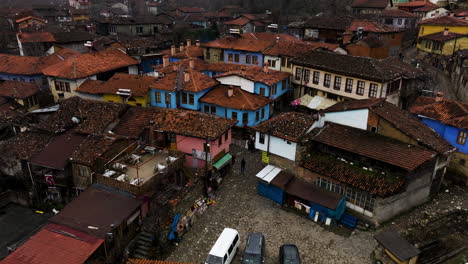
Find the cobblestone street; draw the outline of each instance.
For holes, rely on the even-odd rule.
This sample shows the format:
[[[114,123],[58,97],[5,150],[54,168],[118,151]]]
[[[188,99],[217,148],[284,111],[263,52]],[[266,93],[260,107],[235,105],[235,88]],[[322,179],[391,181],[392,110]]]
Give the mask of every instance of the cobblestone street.
[[[308,219],[297,214],[285,211],[278,205],[264,197],[259,196],[256,191],[256,173],[262,169],[264,165],[260,160],[260,153],[240,153],[239,148],[233,147],[233,153],[237,154],[234,172],[226,178],[221,187],[216,198],[217,204],[211,207],[195,221],[192,229],[184,235],[182,240],[168,259],[172,261],[204,263],[209,251],[219,235],[225,227],[235,228],[240,232],[241,244],[234,263],[240,263],[240,259],[245,246],[247,232],[262,232],[266,239],[266,264],[278,263],[278,251],[280,246],[285,243],[292,243],[297,245],[300,251],[302,259],[304,264],[319,263],[370,263],[370,254],[376,244],[373,238],[374,233],[356,231],[349,237],[341,236],[326,230],[319,225]],[[240,161],[244,156],[246,161],[246,175],[240,175],[239,171]]]

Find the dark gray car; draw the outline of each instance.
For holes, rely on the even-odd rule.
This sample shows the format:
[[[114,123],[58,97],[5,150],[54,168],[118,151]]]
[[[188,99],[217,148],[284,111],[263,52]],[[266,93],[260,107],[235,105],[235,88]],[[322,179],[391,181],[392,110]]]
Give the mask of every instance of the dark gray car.
[[[242,261],[243,264],[262,264],[264,261],[264,254],[265,242],[264,235],[261,233],[249,233],[247,239],[246,247]]]
[[[279,260],[280,264],[301,264],[299,253],[299,251],[296,245],[290,244],[285,244],[280,247],[279,256]]]

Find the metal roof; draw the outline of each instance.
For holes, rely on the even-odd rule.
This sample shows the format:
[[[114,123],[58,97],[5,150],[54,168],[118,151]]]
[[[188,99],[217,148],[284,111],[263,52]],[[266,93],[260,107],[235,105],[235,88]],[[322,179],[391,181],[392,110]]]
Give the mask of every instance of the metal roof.
[[[269,183],[280,173],[282,169],[279,168],[272,165],[268,165],[260,171],[260,172],[255,176]]]

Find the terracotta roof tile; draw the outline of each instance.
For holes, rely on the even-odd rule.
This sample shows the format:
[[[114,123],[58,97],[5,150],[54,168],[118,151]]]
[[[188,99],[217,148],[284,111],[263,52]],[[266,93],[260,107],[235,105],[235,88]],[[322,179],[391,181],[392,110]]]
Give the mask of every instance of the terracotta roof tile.
[[[254,32],[250,33],[245,33],[241,34],[241,37],[244,38],[257,40],[261,40],[275,42],[279,41],[280,42],[286,41],[287,42],[304,42],[299,39],[293,36],[286,34],[279,33],[261,32]]]
[[[11,155],[18,158],[22,160],[27,160],[33,155],[43,150],[49,142],[53,139],[52,135],[45,133],[26,131],[12,138],[5,141],[0,142],[0,146],[4,152],[11,153]]]
[[[421,17],[419,16],[416,14],[415,14],[398,9],[384,9],[380,15],[380,16],[385,17],[389,17],[402,18],[400,17],[409,18],[417,18]]]
[[[402,3],[398,4],[398,7],[410,7],[427,6],[438,6],[429,1],[409,1],[411,2]]]
[[[389,0],[354,0],[352,4],[352,7],[356,8],[377,8],[382,9],[386,8],[389,4]]]
[[[104,240],[93,237],[64,226],[53,224],[49,224],[40,231],[29,239],[28,241],[2,261],[3,264],[57,264],[61,263],[74,264],[78,264],[85,263],[88,258],[97,250]]]
[[[272,85],[282,81],[290,77],[291,75],[290,73],[271,70],[269,69],[266,73],[262,67],[252,67],[245,70],[230,71],[218,75],[214,77],[217,78],[231,76],[239,76],[252,81],[257,82],[263,83],[268,85]]]
[[[48,67],[43,70],[44,75],[69,79],[76,79],[85,77],[133,65],[138,64],[138,61],[118,49],[108,48],[108,49],[93,53],[81,54],[63,61],[63,62]]]
[[[20,23],[29,19],[33,19],[42,21],[42,22],[46,23],[46,20],[43,19],[35,16],[28,16],[24,17],[20,19],[16,20],[16,23]]]
[[[97,86],[101,94],[116,94],[119,89],[127,89],[131,91],[131,95],[138,96],[147,96],[151,85],[156,82],[157,78],[150,76],[144,76],[122,73],[116,73],[107,81]]]
[[[316,17],[311,17],[304,22],[302,26],[302,27],[311,28],[317,28],[330,29],[344,31],[348,28],[351,23],[353,19],[354,18],[348,17],[324,17],[314,16]]]
[[[190,46],[186,47],[185,46],[184,51],[180,52],[180,48],[174,55],[171,55],[171,49],[164,50],[162,53],[164,55],[169,55],[170,57],[182,59],[196,58],[203,57],[203,48],[200,46],[192,45]]]
[[[5,97],[14,98],[18,98],[22,99],[27,98],[34,95],[40,91],[40,89],[38,85],[34,83],[29,82],[13,81],[0,81],[0,96]]]
[[[324,110],[326,112],[332,112],[347,111],[355,109],[367,109],[384,119],[406,135],[415,140],[422,145],[443,154],[447,154],[455,149],[439,135],[415,117],[408,112],[400,109],[396,106],[387,102],[383,99],[366,99],[364,100],[357,100],[346,102],[340,102]]]
[[[442,7],[437,6],[428,5],[424,6],[414,9],[412,12],[427,12],[441,8]]]
[[[311,50],[319,49],[323,48],[332,51],[340,46],[338,44],[334,44],[318,42],[280,42],[276,42],[276,43],[264,52],[264,54],[274,56],[286,56],[293,57],[298,56]]]
[[[21,42],[24,43],[31,43],[50,42],[54,42],[56,41],[52,33],[48,32],[24,32],[22,33],[18,33],[18,37]]]
[[[245,38],[233,37],[224,37],[226,38],[218,39],[204,44],[201,46],[206,47],[224,49],[228,49],[241,50],[255,52],[262,52],[272,45],[273,43],[270,41],[250,39]]]
[[[194,70],[202,72],[204,71],[219,72],[225,72],[246,69],[253,67],[254,66],[249,66],[241,64],[227,63],[220,62],[216,63],[209,63],[203,60],[199,59],[193,59],[194,63]],[[183,67],[188,68],[190,64],[189,65],[190,60],[186,59],[174,62],[170,63],[168,67],[162,67],[162,65],[158,65],[153,68],[159,73],[167,74],[174,71],[174,66],[179,67]]]
[[[121,139],[120,137],[105,135],[91,135],[87,136],[85,140],[76,148],[71,157],[71,161],[87,165],[92,166],[96,159],[103,156],[102,155],[106,152],[112,148],[117,146],[119,143],[124,145],[126,147],[133,143],[133,141]]]
[[[152,89],[165,90],[173,90],[177,87],[178,79],[180,78],[182,86],[178,89],[185,91],[192,92],[200,92],[207,89],[212,87],[218,84],[219,82],[198,71],[194,69],[189,68],[182,71],[178,71],[180,70],[170,72],[161,77],[149,87]],[[189,79],[185,82],[186,73]]]
[[[453,26],[467,26],[468,28],[468,20],[456,18],[457,17],[447,16],[438,16],[440,17],[431,18],[423,20],[418,23],[421,25],[434,25]]]
[[[110,124],[116,121],[117,119],[129,106],[125,104],[88,100],[83,99],[77,96],[64,100],[60,103],[60,107],[58,111],[48,117],[45,122],[40,123],[37,127],[42,130],[54,133],[61,133],[73,128],[76,132],[86,134],[98,134],[104,132]],[[73,116],[77,118],[81,121],[76,125],[72,120]]]
[[[225,25],[236,25],[243,26],[249,23],[250,21],[251,23],[251,20],[245,17],[238,17],[240,18],[236,18],[236,19],[224,22]]]
[[[298,142],[309,130],[317,119],[316,117],[302,113],[294,112],[284,112],[254,127],[253,129],[273,136],[289,140],[294,142]]]
[[[327,123],[323,129],[314,129],[314,134],[309,135],[311,139],[318,142],[372,159],[380,161],[411,171],[416,169],[421,165],[435,157],[436,153],[427,148],[408,144],[364,130],[341,125],[332,123]]]
[[[379,171],[366,171],[357,165],[352,165],[335,157],[319,153],[311,153],[311,157],[307,158],[300,163],[300,166],[305,168],[311,171],[331,178],[354,187],[382,197],[386,197],[396,193],[402,189],[405,183],[404,177],[399,177],[383,174]]]
[[[460,102],[452,100],[444,99],[440,101],[436,101],[435,98],[427,97],[418,97],[415,102],[410,108],[409,111],[413,114],[419,115],[440,121],[446,124],[461,128],[468,129],[468,124],[465,122],[468,121],[468,103]]]
[[[440,42],[444,42],[449,40],[461,38],[465,37],[466,39],[468,36],[468,34],[460,34],[452,32],[447,32],[446,34],[443,30],[442,32],[439,32],[427,35],[421,36],[420,39],[426,39]]]
[[[82,83],[76,90],[77,92],[93,94],[102,94],[102,88],[101,88],[106,82],[104,81],[87,79],[87,80]]]
[[[235,125],[236,121],[212,115],[199,112],[186,110],[166,109],[150,107],[133,107],[128,110],[119,123],[113,130],[114,133],[133,138],[137,138],[142,134],[143,130],[150,125],[150,121],[155,123],[155,129],[193,137],[215,139],[222,135],[230,128]]]
[[[376,21],[370,20],[358,19],[360,20],[353,20],[350,25],[347,29],[349,31],[357,31],[360,27],[361,29],[362,27],[364,32],[385,33],[391,33],[403,31],[401,29],[388,25]]]
[[[175,10],[180,10],[181,12],[188,13],[201,13],[205,12],[205,9],[204,8],[196,7],[179,7]]]
[[[213,104],[224,107],[241,110],[248,110],[253,111],[258,109],[272,102],[271,100],[263,96],[255,94],[250,93],[243,90],[239,87],[235,86],[218,85],[203,96],[199,101],[206,103]],[[233,96],[229,97],[228,94],[228,89],[233,89]]]

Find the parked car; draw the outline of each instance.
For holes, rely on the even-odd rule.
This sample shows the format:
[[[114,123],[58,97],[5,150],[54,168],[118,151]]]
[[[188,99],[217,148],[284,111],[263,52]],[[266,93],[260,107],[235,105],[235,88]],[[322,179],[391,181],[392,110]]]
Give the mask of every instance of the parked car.
[[[279,256],[280,264],[299,264],[301,263],[300,258],[299,251],[296,245],[290,244],[285,244],[280,247]]]
[[[230,264],[233,260],[239,246],[240,242],[239,234],[237,230],[229,228],[225,228],[210,251],[205,264]]]
[[[265,244],[264,235],[261,233],[249,233],[247,239],[246,247],[242,261],[243,264],[262,264],[264,261],[264,252]]]

